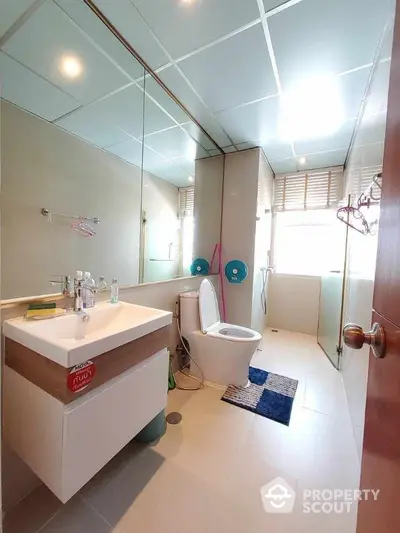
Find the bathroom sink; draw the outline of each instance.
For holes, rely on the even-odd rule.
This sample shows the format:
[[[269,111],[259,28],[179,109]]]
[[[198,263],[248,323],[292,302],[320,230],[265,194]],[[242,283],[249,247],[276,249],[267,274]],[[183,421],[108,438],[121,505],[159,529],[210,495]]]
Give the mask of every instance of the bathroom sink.
[[[172,320],[172,313],[147,307],[121,302],[114,304],[108,302],[97,304],[94,308],[86,310],[90,320],[83,320],[81,316],[72,312],[65,315],[50,319],[37,321],[20,318],[4,321],[4,335],[9,338],[61,365],[68,368],[81,363],[171,324]]]

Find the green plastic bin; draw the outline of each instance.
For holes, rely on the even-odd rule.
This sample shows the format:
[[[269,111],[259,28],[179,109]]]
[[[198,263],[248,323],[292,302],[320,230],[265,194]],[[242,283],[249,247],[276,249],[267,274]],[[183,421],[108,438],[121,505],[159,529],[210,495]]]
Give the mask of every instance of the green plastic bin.
[[[160,438],[164,435],[166,429],[165,408],[159,414],[136,435],[135,439],[139,441],[139,442],[148,443],[152,442]]]

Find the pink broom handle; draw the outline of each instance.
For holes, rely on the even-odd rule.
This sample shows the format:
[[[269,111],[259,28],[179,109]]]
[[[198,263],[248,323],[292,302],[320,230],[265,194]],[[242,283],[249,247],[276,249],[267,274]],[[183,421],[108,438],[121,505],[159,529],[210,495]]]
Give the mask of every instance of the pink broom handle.
[[[221,289],[222,314],[223,323],[224,322],[226,322],[226,305],[224,293],[224,281],[222,263],[222,249],[221,242],[218,246],[219,268],[219,274]]]

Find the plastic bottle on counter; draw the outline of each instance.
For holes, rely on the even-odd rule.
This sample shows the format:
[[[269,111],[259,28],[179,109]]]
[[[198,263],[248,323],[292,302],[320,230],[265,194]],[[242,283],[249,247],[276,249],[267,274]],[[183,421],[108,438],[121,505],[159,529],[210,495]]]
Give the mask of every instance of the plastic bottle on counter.
[[[113,278],[112,280],[111,289],[111,296],[110,301],[113,305],[114,304],[118,303],[119,299],[119,286],[117,278]]]

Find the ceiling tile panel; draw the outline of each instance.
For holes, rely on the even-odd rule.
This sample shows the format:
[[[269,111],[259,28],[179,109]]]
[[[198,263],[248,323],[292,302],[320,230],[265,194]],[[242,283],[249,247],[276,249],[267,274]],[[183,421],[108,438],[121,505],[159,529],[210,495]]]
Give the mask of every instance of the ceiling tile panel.
[[[269,18],[268,23],[281,80],[284,91],[306,76],[332,75],[364,65],[372,62],[378,45],[382,30],[386,21],[390,0],[303,0],[303,1]]]
[[[153,159],[149,153],[149,157],[145,158],[144,165],[144,169],[158,177],[163,179],[169,182],[178,187],[183,187],[191,185],[193,183],[187,178],[189,177],[187,171],[169,161],[159,160],[157,154],[155,153]]]
[[[326,152],[332,150],[338,150],[345,149],[347,150],[350,144],[352,136],[354,132],[356,120],[354,118],[346,121],[342,127],[335,133],[333,135],[319,138],[300,141],[295,142],[294,145],[295,151],[297,155],[301,155],[319,152]]]
[[[175,59],[209,43],[209,42],[219,38],[258,18],[259,14],[256,0],[214,0],[187,2],[176,0],[131,0],[141,13],[149,25],[169,52]]]
[[[223,148],[224,153],[232,153],[237,151],[237,148],[234,146],[227,146]]]
[[[74,110],[80,106],[79,102],[59,89],[4,54],[0,51],[0,77],[2,88],[2,96],[7,100],[47,120],[52,121],[61,116]]]
[[[175,122],[159,107],[153,102],[150,98],[146,97],[145,102],[145,135],[149,134],[175,126]]]
[[[81,28],[92,38],[94,42],[98,45],[129,75],[132,80],[136,79],[144,75],[144,68],[130,53],[110,31],[105,25],[91,10],[87,5],[82,2],[67,0],[55,0],[62,10],[70,16],[77,24]]]
[[[365,114],[367,116],[375,114],[379,114],[386,113],[388,104],[388,95],[390,72],[390,64],[389,60],[384,62],[380,62],[377,66],[369,92],[368,100],[366,105]]]
[[[214,112],[278,93],[261,23],[257,25],[180,62],[179,66],[188,78],[211,111]]]
[[[132,85],[101,100],[90,106],[94,115],[101,117],[104,121],[108,122],[125,131],[137,138],[141,138],[143,133],[143,93],[141,89],[134,85]]]
[[[142,160],[142,144],[137,141],[132,139],[132,140],[112,146],[107,148],[107,151],[112,153],[133,164],[140,167]]]
[[[146,93],[155,99],[180,125],[181,124],[188,122],[189,118],[187,114],[175,103],[158,83],[155,79],[148,75],[145,80],[143,80],[139,83],[143,88],[144,84],[145,86]]]
[[[47,0],[5,44],[4,49],[7,53],[85,104],[109,93],[127,84],[130,80],[96,48],[72,22],[68,16],[57,6],[52,2]],[[62,74],[60,67],[62,59],[71,56],[77,59],[82,65],[82,73],[79,77],[72,79]]]
[[[261,140],[261,145],[265,139],[277,137],[278,133],[279,105],[279,97],[274,97],[244,106],[226,110],[216,115],[222,126],[229,134],[235,143],[247,142],[252,141]]]
[[[0,37],[4,35],[4,34],[32,4],[36,0],[1,0],[0,32]]]
[[[170,67],[159,73],[160,78],[175,95],[186,107],[193,116],[198,120],[219,146],[224,146],[232,143],[221,127],[216,119],[193,91],[175,67]]]
[[[189,160],[194,160],[197,158],[207,156],[207,152],[179,127],[178,127],[161,132],[156,133],[146,138],[146,145],[155,150],[163,156],[169,159],[174,158],[183,157]]]
[[[315,153],[306,155],[306,163],[300,167],[303,169],[308,170],[327,167],[334,166],[339,166],[344,165],[347,156],[348,150],[341,150]]]
[[[103,148],[132,139],[128,135],[102,118],[93,107],[89,107],[80,109],[56,122],[58,126],[82,138],[91,143]]]
[[[244,150],[250,149],[254,148],[258,146],[258,143],[256,142],[244,142],[246,143],[242,143],[236,144],[236,145],[239,151]]]
[[[190,122],[183,125],[184,129],[205,149],[208,150],[215,149],[215,145],[202,131],[194,122]]]
[[[144,93],[139,87],[133,85],[107,97],[96,103],[90,106],[98,116],[139,139],[143,136],[143,103]],[[175,126],[175,124],[172,119],[150,99],[146,97],[145,108],[145,134],[149,134],[161,130]]]
[[[361,103],[365,95],[371,71],[371,68],[366,68],[358,71],[349,73],[338,78],[339,89],[343,104],[346,118],[356,118],[359,112]]]
[[[187,159],[188,158],[176,158],[172,160],[173,163],[177,165],[187,173],[187,177],[190,175],[194,176],[195,174],[195,161]]]
[[[291,144],[280,140],[276,138],[271,139],[267,139],[262,145],[263,150],[266,156],[270,160],[275,160],[289,158],[293,158],[293,152]]]
[[[97,6],[129,43],[146,61],[153,70],[169,62],[168,58],[157,42],[150,29],[138,11],[130,0],[95,0]]]
[[[285,158],[287,159],[283,159],[274,161],[269,161],[271,167],[275,174],[280,174],[292,172],[296,172],[298,170],[298,166],[296,158]]]

